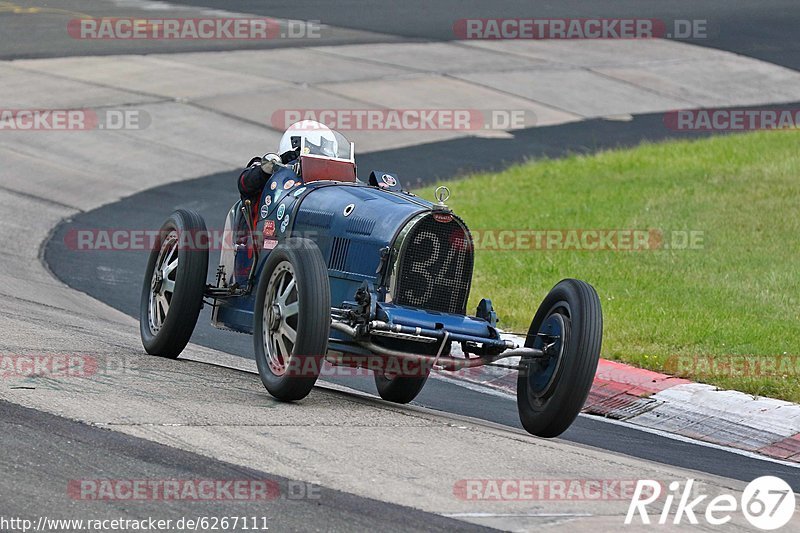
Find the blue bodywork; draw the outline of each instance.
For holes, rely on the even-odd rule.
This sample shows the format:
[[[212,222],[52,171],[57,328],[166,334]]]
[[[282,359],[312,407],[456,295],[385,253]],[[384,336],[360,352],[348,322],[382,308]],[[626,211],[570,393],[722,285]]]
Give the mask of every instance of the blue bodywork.
[[[305,184],[288,166],[276,172],[265,186],[260,202],[252,208],[256,221],[254,228],[260,250],[255,279],[259,279],[270,250],[278,243],[292,236],[309,238],[316,243],[328,264],[332,306],[339,309],[352,304],[357,290],[366,284],[376,289],[377,301],[376,318],[389,324],[435,331],[447,330],[455,341],[487,341],[500,343],[496,329],[486,320],[461,314],[424,310],[387,301],[389,273],[387,263],[400,233],[413,220],[435,211],[437,206],[412,194],[369,185],[361,182],[349,183],[329,181],[317,181]],[[217,300],[213,321],[216,326],[245,333],[253,333],[255,290],[246,295]],[[235,254],[233,280],[243,287],[247,282],[255,255],[249,246],[240,246]],[[347,334],[331,330],[331,348],[340,350],[363,351],[347,343]],[[231,213],[239,213],[241,204],[237,204]],[[238,227],[242,228],[242,220],[239,216]]]

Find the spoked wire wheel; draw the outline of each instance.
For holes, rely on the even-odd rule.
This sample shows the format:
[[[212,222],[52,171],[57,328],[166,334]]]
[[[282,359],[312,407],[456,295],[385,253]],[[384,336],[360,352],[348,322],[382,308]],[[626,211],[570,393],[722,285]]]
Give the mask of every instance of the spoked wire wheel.
[[[294,269],[289,261],[282,261],[274,270],[270,278],[265,299],[262,326],[265,333],[263,337],[264,347],[270,369],[277,376],[284,376],[291,361],[292,354],[296,343],[298,322],[299,302]]]
[[[184,210],[178,210],[169,217],[160,230],[153,250],[150,255],[144,278],[140,302],[140,332],[144,349],[150,354],[174,358],[178,356],[189,342],[197,321],[203,303],[208,265],[208,239],[203,237],[207,232],[205,224],[199,214]],[[182,236],[192,237],[184,242]]]
[[[320,373],[321,365],[327,350],[331,319],[330,289],[327,266],[317,245],[311,240],[299,238],[289,238],[270,251],[261,271],[254,309],[254,349],[256,362],[262,382],[271,395],[282,401],[292,401],[302,399],[310,393]]]
[[[171,302],[174,294],[178,263],[179,262],[178,253],[179,237],[177,232],[173,231],[168,234],[161,247],[151,279],[150,285],[151,289],[149,297],[148,320],[151,334],[155,336],[161,329],[168,315]]]

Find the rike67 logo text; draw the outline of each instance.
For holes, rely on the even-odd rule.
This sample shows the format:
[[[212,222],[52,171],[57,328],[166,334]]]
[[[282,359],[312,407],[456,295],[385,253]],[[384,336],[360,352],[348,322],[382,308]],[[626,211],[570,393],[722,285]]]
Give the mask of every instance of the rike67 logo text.
[[[792,520],[795,509],[795,495],[788,483],[778,477],[770,476],[762,476],[749,483],[738,500],[733,494],[719,494],[712,498],[697,488],[694,479],[688,479],[683,485],[678,481],[669,482],[667,493],[663,494],[661,482],[651,480],[638,480],[625,520],[626,525],[639,522],[643,524],[699,524],[701,520],[712,526],[720,526],[731,522],[734,513],[740,512],[750,525],[762,530],[774,530],[784,527]],[[660,512],[647,508],[652,504],[662,507]]]

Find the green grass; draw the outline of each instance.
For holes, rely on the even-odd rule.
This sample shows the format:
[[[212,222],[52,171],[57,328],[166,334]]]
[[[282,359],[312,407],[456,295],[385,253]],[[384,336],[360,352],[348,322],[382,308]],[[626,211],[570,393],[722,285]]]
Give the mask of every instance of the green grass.
[[[702,246],[697,249],[665,249],[638,251],[534,250],[500,251],[478,247],[470,306],[472,310],[482,296],[491,298],[506,330],[525,331],[539,302],[557,281],[569,277],[584,279],[596,287],[604,308],[604,337],[602,357],[656,370],[675,370],[674,357],[718,356],[716,362],[744,356],[751,365],[782,355],[800,357],[800,131],[775,131],[710,138],[705,140],[642,145],[633,149],[526,163],[497,174],[477,175],[447,183],[453,194],[448,203],[473,229],[662,229],[669,244],[672,230],[702,232]],[[755,371],[717,372],[693,371],[691,367],[677,372],[690,378],[754,394],[800,401],[799,368],[780,369],[773,375],[759,377]],[[431,188],[418,193],[432,199]]]

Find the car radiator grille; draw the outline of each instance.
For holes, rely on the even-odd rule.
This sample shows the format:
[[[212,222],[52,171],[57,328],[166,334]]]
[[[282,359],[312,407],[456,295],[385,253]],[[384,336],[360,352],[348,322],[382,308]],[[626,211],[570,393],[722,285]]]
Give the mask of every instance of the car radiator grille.
[[[393,298],[396,304],[416,307],[431,311],[465,314],[471,282],[474,260],[472,239],[465,225],[455,215],[435,213],[426,216],[417,222],[404,241],[398,261],[397,278]]]

